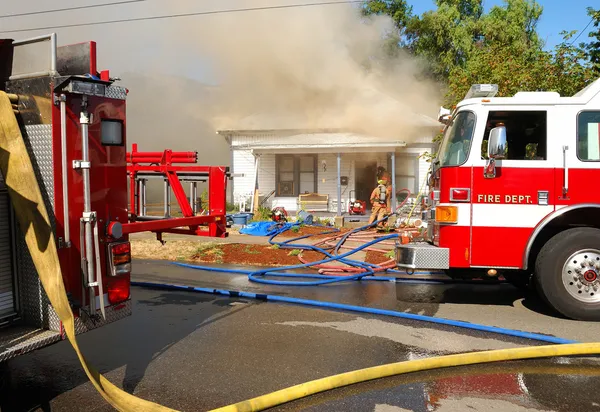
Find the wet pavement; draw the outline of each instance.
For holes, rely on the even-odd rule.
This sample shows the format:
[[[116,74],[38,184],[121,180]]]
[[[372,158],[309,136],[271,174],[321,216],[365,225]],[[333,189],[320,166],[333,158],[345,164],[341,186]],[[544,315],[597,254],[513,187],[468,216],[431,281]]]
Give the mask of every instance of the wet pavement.
[[[181,291],[169,291],[133,287],[133,316],[80,336],[79,341],[88,360],[112,382],[137,396],[183,411],[205,411],[310,380],[361,368],[405,360],[460,352],[542,344],[534,341],[407,320]],[[274,408],[278,411],[509,411],[600,411],[600,358],[565,358],[480,365],[417,373],[378,380],[330,391]],[[509,285],[425,285],[367,282],[321,287],[267,286],[249,282],[245,276],[199,271],[159,262],[135,261],[134,280],[173,283],[283,295],[391,309],[537,332],[582,341],[595,341],[600,335],[600,324],[570,321],[547,313],[543,304]],[[112,411],[89,383],[67,341],[60,343],[14,359],[4,366],[0,405],[1,411]]]

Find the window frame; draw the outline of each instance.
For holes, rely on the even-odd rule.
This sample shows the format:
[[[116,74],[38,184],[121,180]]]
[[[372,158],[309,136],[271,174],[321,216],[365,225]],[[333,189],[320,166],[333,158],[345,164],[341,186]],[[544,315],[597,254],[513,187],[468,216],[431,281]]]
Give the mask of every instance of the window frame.
[[[544,119],[545,125],[544,131],[545,133],[544,140],[545,138],[545,152],[543,158],[539,159],[515,158],[510,158],[502,159],[502,162],[506,162],[509,164],[516,161],[520,162],[524,161],[529,162],[547,162],[550,158],[550,152],[548,147],[550,135],[548,130],[550,111],[549,109],[529,109],[525,110],[521,109],[508,109],[490,108],[487,113],[486,118],[486,125],[490,120],[490,115],[495,112],[520,113],[545,113]],[[483,156],[484,143],[488,141],[489,137],[489,131],[486,135],[485,131],[488,127],[486,126],[481,141],[479,159],[485,161],[489,160],[489,156]],[[527,149],[527,143],[525,146],[525,152]]]
[[[446,129],[444,133],[444,137],[440,143],[437,151],[438,155],[437,154],[436,159],[439,163],[439,168],[450,167],[460,167],[464,165],[468,162],[471,155],[473,144],[476,137],[475,133],[477,128],[478,122],[478,114],[473,110],[469,109],[459,110],[454,117],[449,127],[450,128],[454,129],[455,122],[459,115],[464,114],[466,115],[471,114],[474,116],[473,123],[473,127],[471,131],[469,150],[465,154],[465,159],[459,164],[446,164],[442,165],[440,155],[442,151],[442,147],[446,148],[444,145],[450,138],[449,134],[453,131],[452,130]]]
[[[300,194],[300,157],[313,157],[313,163],[314,185],[315,193],[318,193],[318,154],[306,153],[302,153],[300,154],[276,154],[275,163],[275,196],[287,198],[298,197]],[[279,189],[280,183],[280,169],[281,159],[291,157],[293,160],[293,194],[290,195],[281,193]],[[306,174],[310,172],[302,172]]]
[[[597,113],[600,117],[600,109],[594,110],[590,109],[586,109],[578,112],[576,118],[576,122],[575,149],[576,155],[578,160],[582,162],[589,162],[593,163],[596,162],[600,162],[600,158],[596,160],[592,159],[593,160],[587,159],[582,159],[579,155],[580,141],[579,139],[580,123],[579,121],[581,114],[588,113]]]
[[[125,124],[124,120],[120,119],[110,118],[100,118],[100,142],[103,146],[114,147],[121,147],[125,145]],[[121,136],[120,143],[108,143],[104,142],[103,137],[103,129],[102,125],[106,122],[107,123],[117,123],[121,125]]]

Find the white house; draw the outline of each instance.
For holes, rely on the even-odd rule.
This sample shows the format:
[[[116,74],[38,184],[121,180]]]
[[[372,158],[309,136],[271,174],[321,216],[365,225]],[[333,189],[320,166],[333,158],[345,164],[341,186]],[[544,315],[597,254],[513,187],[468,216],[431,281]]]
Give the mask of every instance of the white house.
[[[377,167],[382,166],[388,171],[394,170],[392,181],[394,193],[403,188],[409,189],[414,196],[419,191],[430,165],[425,159],[418,157],[425,152],[431,152],[433,147],[432,139],[440,130],[442,124],[430,118],[417,115],[415,121],[419,122],[421,137],[407,144],[399,136],[397,140],[364,135],[342,130],[320,129],[221,130],[216,132],[226,139],[231,148],[233,181],[231,201],[237,204],[246,203],[248,211],[253,203],[253,194],[256,187],[260,202],[267,198],[263,205],[272,208],[282,205],[289,213],[303,208],[310,211],[328,211],[341,215],[347,212],[348,202],[357,199],[367,201],[376,184]]]

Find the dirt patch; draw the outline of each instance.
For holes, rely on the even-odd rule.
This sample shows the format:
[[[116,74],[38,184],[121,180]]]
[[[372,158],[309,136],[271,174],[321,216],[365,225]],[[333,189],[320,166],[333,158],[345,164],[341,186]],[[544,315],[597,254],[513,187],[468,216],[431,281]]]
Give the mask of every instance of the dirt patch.
[[[393,258],[394,257],[390,255],[388,251],[379,252],[368,250],[365,257],[365,262],[375,264],[380,264],[389,260]]]
[[[300,249],[286,249],[276,248],[272,246],[258,245],[232,244],[222,244],[209,249],[201,250],[190,258],[194,261],[216,263],[243,264],[262,266],[284,266],[293,265],[301,263],[298,257]],[[312,251],[303,251],[302,254],[305,259],[309,261],[318,261],[325,257],[323,254]]]
[[[212,242],[182,241],[169,241],[164,245],[153,239],[140,239],[131,242],[132,252],[132,257],[136,259],[146,259],[180,261],[232,264],[244,264],[262,266],[283,266],[301,264],[298,256],[300,249],[279,248],[269,245],[224,244]],[[302,251],[303,257],[309,261],[317,261],[326,258],[323,254],[312,251]]]

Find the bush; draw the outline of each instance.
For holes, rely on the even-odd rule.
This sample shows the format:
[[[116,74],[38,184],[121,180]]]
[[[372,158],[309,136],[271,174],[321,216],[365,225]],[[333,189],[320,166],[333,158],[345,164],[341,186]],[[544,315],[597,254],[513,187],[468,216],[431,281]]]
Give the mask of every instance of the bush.
[[[258,207],[254,213],[253,217],[252,217],[251,221],[255,222],[262,221],[267,221],[271,220],[271,211],[269,208],[263,207]]]

